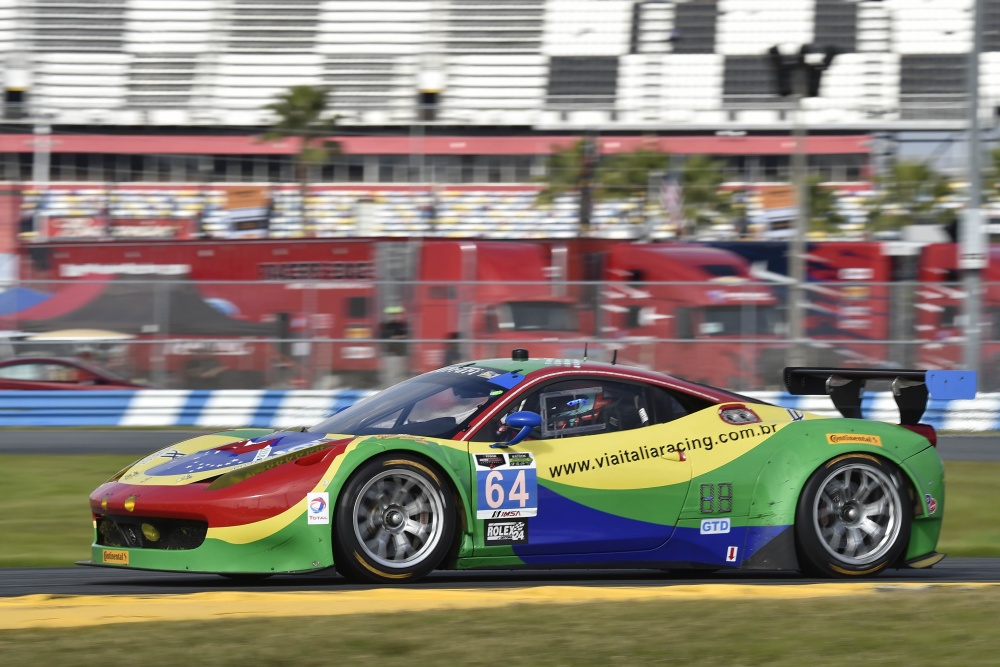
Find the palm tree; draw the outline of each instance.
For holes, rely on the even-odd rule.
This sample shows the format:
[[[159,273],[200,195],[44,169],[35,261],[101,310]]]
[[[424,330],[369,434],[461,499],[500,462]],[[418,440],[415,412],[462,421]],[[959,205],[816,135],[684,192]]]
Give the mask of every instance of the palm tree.
[[[878,179],[879,194],[869,215],[872,230],[897,229],[906,225],[922,223],[945,223],[955,214],[940,206],[942,199],[953,191],[948,178],[925,163],[917,161],[899,161],[892,166],[888,173]]]
[[[582,195],[585,187],[595,200],[640,198],[642,212],[646,209],[649,181],[652,174],[665,172],[669,164],[669,155],[660,151],[642,146],[631,152],[617,153],[604,156],[596,155],[588,169],[587,162],[588,142],[596,141],[592,138],[580,140],[568,147],[554,147],[546,163],[546,176],[539,179],[546,184],[536,197],[538,204],[550,204],[561,195],[576,192]]]
[[[546,185],[536,194],[536,200],[538,204],[548,205],[564,194],[578,192],[583,176],[583,162],[586,140],[581,139],[569,147],[559,146],[552,146],[552,152],[545,163],[545,176],[537,179]]]
[[[822,180],[819,176],[811,175],[807,181],[809,210],[809,231],[817,231],[826,234],[836,231],[846,220],[837,209],[837,203],[836,194],[832,189],[822,186]]]
[[[275,122],[260,138],[264,141],[292,138],[301,140],[295,160],[296,179],[299,184],[300,208],[302,217],[305,222],[305,203],[309,177],[309,166],[323,164],[331,155],[340,153],[340,144],[328,138],[335,130],[339,116],[328,116],[328,89],[299,84],[276,96],[273,102],[264,107],[275,116]]]
[[[705,155],[691,155],[685,161],[681,181],[683,189],[685,218],[693,225],[693,232],[700,226],[727,217],[731,207],[731,194],[720,189],[725,179],[724,162]]]
[[[608,198],[624,198],[639,197],[644,211],[648,195],[650,175],[666,172],[669,168],[670,156],[661,151],[641,146],[634,151],[611,155],[601,165],[598,170],[604,196]]]

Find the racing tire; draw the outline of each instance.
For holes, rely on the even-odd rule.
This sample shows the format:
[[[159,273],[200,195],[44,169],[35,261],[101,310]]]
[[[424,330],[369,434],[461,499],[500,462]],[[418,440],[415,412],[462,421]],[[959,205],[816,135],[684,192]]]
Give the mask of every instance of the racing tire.
[[[371,459],[358,469],[346,485],[337,502],[334,525],[334,560],[337,571],[348,580],[364,583],[407,583],[417,581],[438,567],[452,545],[456,522],[456,514],[452,494],[443,475],[428,462],[404,452],[391,452]]]
[[[900,559],[909,543],[913,509],[900,470],[893,464],[878,457],[866,454],[848,454],[832,459],[813,473],[805,485],[798,501],[795,524],[795,532],[800,568],[804,574],[828,578],[847,578],[874,575]]]

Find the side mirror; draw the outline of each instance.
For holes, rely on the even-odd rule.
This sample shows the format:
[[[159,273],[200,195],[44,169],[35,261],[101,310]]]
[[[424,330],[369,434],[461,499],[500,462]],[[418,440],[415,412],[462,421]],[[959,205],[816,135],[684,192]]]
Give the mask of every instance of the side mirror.
[[[505,422],[507,426],[521,429],[512,439],[504,443],[495,443],[490,446],[493,448],[506,448],[517,444],[524,440],[531,432],[533,429],[541,426],[542,420],[541,416],[536,413],[528,411],[518,411],[507,416]]]

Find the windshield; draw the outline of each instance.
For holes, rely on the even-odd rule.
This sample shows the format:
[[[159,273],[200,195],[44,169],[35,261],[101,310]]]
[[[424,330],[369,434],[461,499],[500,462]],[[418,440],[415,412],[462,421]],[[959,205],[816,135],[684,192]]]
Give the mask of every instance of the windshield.
[[[703,318],[699,326],[699,335],[774,335],[779,333],[780,321],[776,306],[750,305],[734,306],[708,306],[703,309]]]
[[[500,326],[518,331],[540,330],[545,331],[578,331],[577,319],[575,311],[570,303],[558,301],[522,301],[503,304],[507,313],[508,317],[502,319]]]
[[[487,407],[502,396],[506,389],[489,381],[502,375],[504,371],[474,366],[449,366],[411,379],[386,389],[353,405],[309,429],[308,431],[350,435],[404,434],[441,438],[453,438]]]

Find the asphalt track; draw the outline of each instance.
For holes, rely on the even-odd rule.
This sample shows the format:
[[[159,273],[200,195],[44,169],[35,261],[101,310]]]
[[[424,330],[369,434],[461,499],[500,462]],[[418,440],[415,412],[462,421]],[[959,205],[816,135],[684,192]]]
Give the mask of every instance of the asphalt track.
[[[565,603],[651,599],[723,597],[790,598],[871,594],[884,590],[938,587],[1000,586],[1000,559],[954,558],[924,570],[891,570],[863,583],[810,579],[794,573],[719,572],[709,575],[682,575],[645,570],[613,570],[437,572],[417,584],[392,587],[353,585],[330,570],[304,575],[278,575],[261,581],[235,580],[213,575],[149,572],[90,567],[0,569],[0,628],[74,627],[104,623],[229,617],[326,615],[344,613],[372,613],[436,609],[468,609],[519,603]],[[141,455],[192,436],[197,431],[49,430],[0,430],[0,454],[29,453],[59,455],[100,453]],[[945,460],[1000,461],[1000,436],[943,436],[938,448]]]
[[[1000,588],[1000,561],[993,559],[955,559],[924,570],[893,570],[863,582],[818,581],[791,574],[718,574],[696,578],[647,571],[507,572],[439,572],[416,584],[384,587],[352,585],[331,572],[300,576],[284,575],[253,583],[229,580],[218,576],[151,573],[83,567],[0,570],[0,629],[73,627],[134,622],[284,616],[297,618],[348,614],[489,608],[521,603],[566,604],[664,599],[748,598],[759,599],[795,599],[869,595],[901,590]]]

